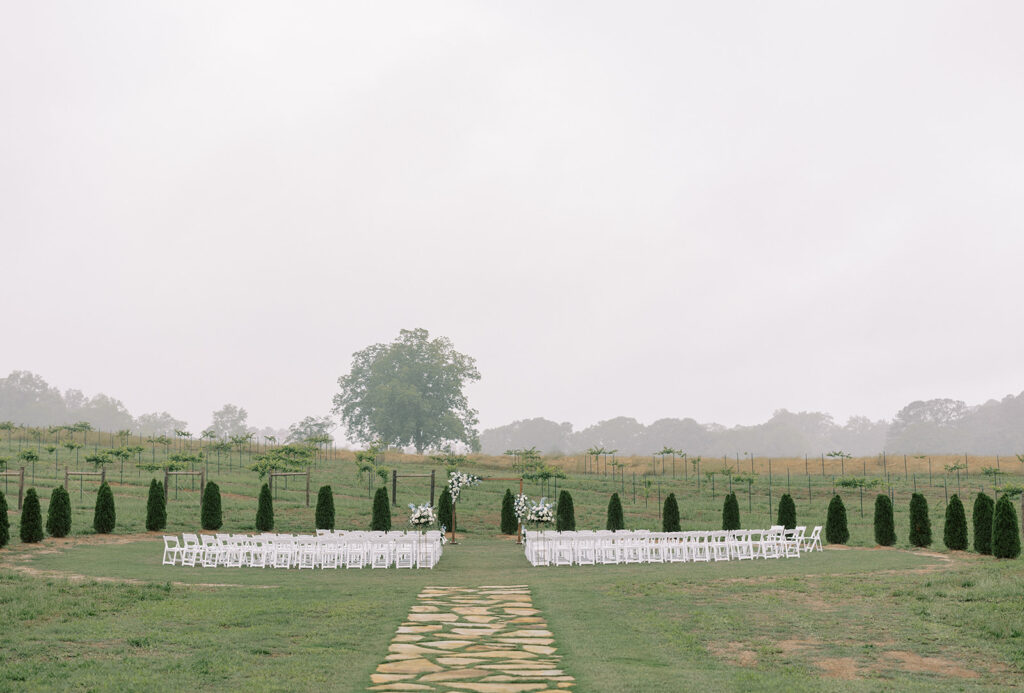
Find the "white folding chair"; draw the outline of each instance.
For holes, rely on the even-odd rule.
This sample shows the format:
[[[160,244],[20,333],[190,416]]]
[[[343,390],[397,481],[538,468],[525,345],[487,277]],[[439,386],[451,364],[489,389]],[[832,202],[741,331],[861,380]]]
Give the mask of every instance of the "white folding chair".
[[[189,534],[183,533],[182,566],[195,566],[197,561],[201,562],[202,558],[202,548],[198,536],[194,534]]]
[[[653,533],[649,535],[646,547],[646,556],[647,562],[654,563],[662,563],[666,561],[666,542],[665,535],[660,533]]]
[[[815,526],[810,535],[804,538],[803,549],[805,552],[814,551],[816,546],[818,551],[822,551],[821,534],[822,526]]]
[[[290,569],[293,564],[293,560],[295,556],[296,548],[295,542],[292,537],[284,535],[278,535],[274,542],[274,559],[273,566],[276,568]]]
[[[414,568],[416,563],[417,554],[416,537],[402,537],[395,542],[394,547],[394,560],[396,569],[403,568]]]
[[[695,562],[709,562],[711,559],[710,544],[710,538],[708,532],[693,532],[688,538],[688,550],[692,560]]]
[[[392,562],[392,542],[385,537],[381,537],[371,541],[370,556],[370,564],[372,569],[381,568],[388,568]]]
[[[807,528],[799,525],[798,527],[784,531],[783,545],[785,557],[800,557],[800,548],[803,541],[803,536]]]
[[[220,563],[222,555],[222,548],[219,540],[216,536],[210,535],[201,535],[203,554],[201,565],[204,567],[215,567]]]
[[[163,535],[164,547],[162,561],[162,565],[174,565],[182,560],[182,547],[177,536],[173,536]]]
[[[597,540],[595,536],[585,536],[577,538],[574,546],[575,562],[580,565],[595,565],[597,558]]]

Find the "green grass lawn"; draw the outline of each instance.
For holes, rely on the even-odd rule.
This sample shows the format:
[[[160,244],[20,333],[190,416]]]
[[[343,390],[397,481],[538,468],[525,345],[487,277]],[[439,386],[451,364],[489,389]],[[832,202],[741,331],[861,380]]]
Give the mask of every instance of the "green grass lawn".
[[[28,547],[19,544],[15,493],[7,492],[13,545],[0,551],[0,617],[8,626],[0,657],[0,690],[137,690],[144,689],[363,690],[423,585],[528,584],[554,635],[567,672],[576,677],[580,691],[745,690],[1002,690],[1018,684],[1024,665],[1024,563],[960,554],[907,552],[907,501],[915,480],[895,479],[897,549],[834,549],[796,559],[736,563],[532,568],[512,539],[496,537],[502,493],[517,483],[491,481],[465,490],[458,506],[460,544],[448,547],[434,571],[202,569],[160,566],[160,538],[142,533],[149,474],[127,466],[124,481],[110,469],[119,520],[112,544],[91,535],[95,485],[85,481],[81,497],[72,482],[73,537]],[[712,492],[705,480],[656,478],[646,499],[641,487],[634,498],[631,476],[572,475],[557,485],[572,491],[579,529],[603,527],[610,492],[621,493],[628,527],[660,529],[660,498],[677,493],[683,529],[720,528],[723,479]],[[321,460],[313,470],[312,501],[320,484],[333,485],[338,528],[367,528],[371,511],[366,478],[359,479],[350,460]],[[236,463],[208,476],[222,487],[225,532],[253,532],[260,479]],[[784,481],[760,478],[749,494],[738,488],[743,527],[771,525]],[[832,479],[815,475],[790,479],[800,524],[823,524]],[[274,500],[277,531],[310,532],[314,510],[305,506],[305,483],[294,480]],[[198,529],[199,492],[181,480],[168,505],[169,533]],[[851,546],[872,547],[872,493],[866,493],[863,518],[858,491],[842,491],[850,518]],[[395,526],[406,522],[405,504],[429,499],[427,479],[400,480]],[[929,500],[936,550],[940,550],[946,489],[916,481]],[[42,464],[36,469],[44,517],[51,488],[64,474],[45,476]],[[470,470],[485,476],[512,476],[508,468],[495,464]],[[963,492],[968,509],[984,478],[974,474]],[[397,460],[400,472],[424,472],[422,461]],[[524,490],[535,499],[543,492],[534,482]]]

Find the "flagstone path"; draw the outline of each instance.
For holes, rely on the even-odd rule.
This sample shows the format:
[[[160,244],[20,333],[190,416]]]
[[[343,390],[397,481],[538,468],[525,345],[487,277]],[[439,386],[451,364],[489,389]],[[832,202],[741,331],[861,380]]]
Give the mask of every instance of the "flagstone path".
[[[371,691],[439,691],[493,693],[513,693],[532,692],[565,693],[575,685],[574,678],[561,670],[553,638],[538,610],[533,608],[529,588],[523,585],[474,587],[425,587],[389,646],[389,654],[371,677]]]

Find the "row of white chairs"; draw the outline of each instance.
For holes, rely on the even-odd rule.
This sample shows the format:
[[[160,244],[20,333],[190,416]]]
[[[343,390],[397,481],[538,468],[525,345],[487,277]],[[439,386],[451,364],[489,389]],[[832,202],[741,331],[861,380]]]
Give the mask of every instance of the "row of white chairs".
[[[318,530],[316,535],[300,535],[265,533],[252,535],[242,534],[183,534],[180,540],[177,536],[164,535],[163,565],[214,567],[247,567],[297,569],[356,568],[433,568],[440,559],[443,549],[443,537],[440,531],[410,532],[342,531]]]
[[[702,562],[800,557],[801,553],[821,549],[821,526],[816,527],[808,534],[804,525],[789,530],[781,526],[773,526],[767,529],[719,531],[653,532],[647,530],[621,531],[525,531],[525,555],[533,566],[560,565],[583,565],[633,563]]]

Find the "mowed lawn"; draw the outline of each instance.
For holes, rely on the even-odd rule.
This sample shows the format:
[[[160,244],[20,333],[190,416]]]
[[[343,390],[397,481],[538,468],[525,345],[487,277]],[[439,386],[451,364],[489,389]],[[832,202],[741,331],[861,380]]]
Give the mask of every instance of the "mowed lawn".
[[[448,548],[435,570],[306,570],[184,568],[160,566],[160,537],[140,534],[103,539],[85,536],[28,547],[19,544],[0,553],[0,612],[7,636],[0,652],[0,690],[366,690],[397,628],[425,585],[528,584],[553,633],[567,673],[576,677],[579,691],[755,690],[1001,690],[1020,685],[1024,659],[1024,564],[962,554],[939,554],[898,549],[836,548],[794,559],[732,563],[532,568],[512,539],[474,533]]]

